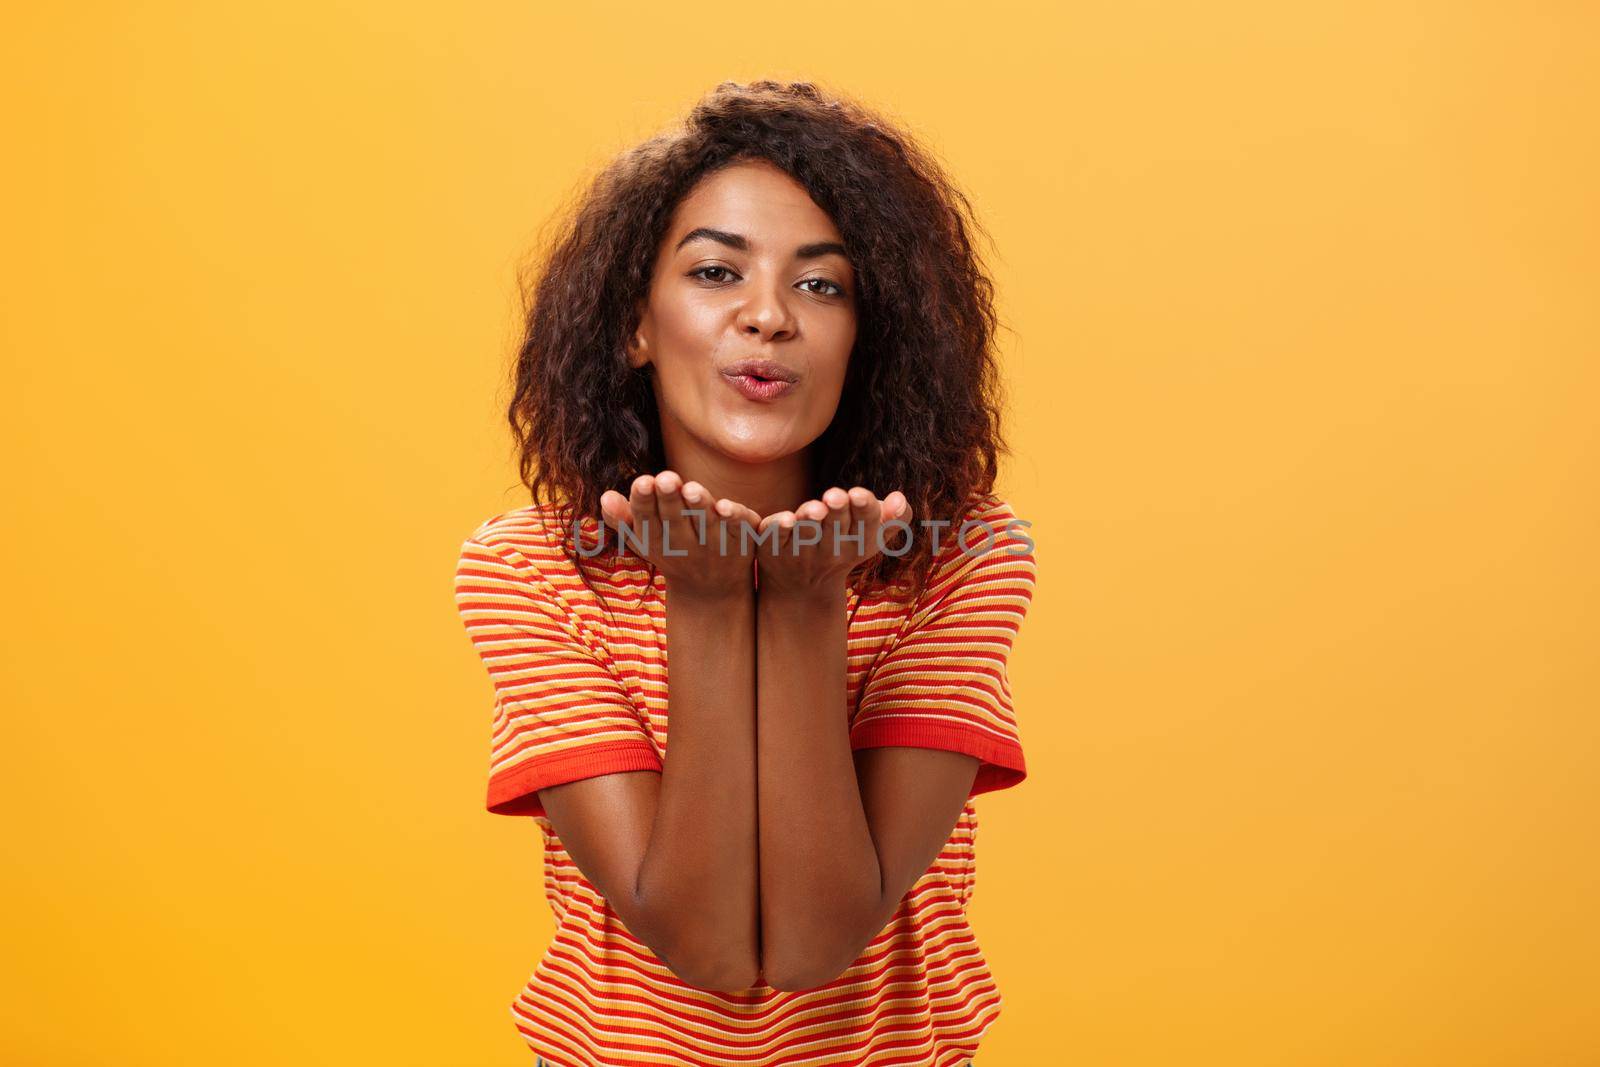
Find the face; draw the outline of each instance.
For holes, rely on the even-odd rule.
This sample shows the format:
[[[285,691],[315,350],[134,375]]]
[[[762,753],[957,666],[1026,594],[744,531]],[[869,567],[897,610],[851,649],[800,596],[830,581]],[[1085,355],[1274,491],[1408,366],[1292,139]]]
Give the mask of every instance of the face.
[[[702,455],[752,464],[771,463],[801,453],[827,429],[837,409],[857,327],[856,280],[835,224],[798,183],[777,167],[763,162],[734,164],[704,178],[678,205],[655,259],[650,290],[628,350],[630,366],[649,366],[668,457]]]

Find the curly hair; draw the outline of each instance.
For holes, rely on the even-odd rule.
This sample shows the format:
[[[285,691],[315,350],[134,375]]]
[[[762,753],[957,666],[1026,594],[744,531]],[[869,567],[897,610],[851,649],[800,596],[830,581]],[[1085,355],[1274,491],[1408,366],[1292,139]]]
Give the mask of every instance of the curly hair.
[[[535,504],[548,500],[561,519],[567,555],[577,561],[570,535],[582,517],[602,523],[598,499],[607,488],[627,494],[634,477],[667,469],[655,400],[645,370],[629,367],[623,342],[638,325],[636,307],[649,291],[656,253],[677,204],[705,176],[733,163],[764,159],[790,175],[835,222],[858,278],[858,328],[837,413],[813,447],[814,499],[831,486],[863,485],[882,497],[899,488],[913,508],[910,545],[900,533],[885,538],[898,555],[883,552],[852,574],[852,581],[893,587],[909,574],[919,596],[931,569],[932,547],[922,519],[947,518],[956,526],[993,490],[1000,455],[1010,454],[1001,430],[1001,385],[994,348],[993,286],[972,240],[983,233],[969,201],[914,136],[856,102],[802,83],[724,82],[698,101],[681,124],[621,154],[602,169],[569,212],[556,220],[557,237],[523,277],[522,333],[508,415],[520,458],[519,473]]]

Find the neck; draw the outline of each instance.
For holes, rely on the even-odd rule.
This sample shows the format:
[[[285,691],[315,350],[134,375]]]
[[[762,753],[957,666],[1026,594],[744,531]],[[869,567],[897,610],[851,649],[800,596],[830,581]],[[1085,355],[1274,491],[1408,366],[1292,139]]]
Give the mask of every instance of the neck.
[[[663,442],[668,468],[680,475],[685,482],[693,481],[703,485],[713,499],[726,498],[748,507],[762,517],[782,511],[793,510],[807,500],[811,479],[811,452],[809,448],[774,460],[757,463],[746,463],[706,449],[697,442],[667,434]]]

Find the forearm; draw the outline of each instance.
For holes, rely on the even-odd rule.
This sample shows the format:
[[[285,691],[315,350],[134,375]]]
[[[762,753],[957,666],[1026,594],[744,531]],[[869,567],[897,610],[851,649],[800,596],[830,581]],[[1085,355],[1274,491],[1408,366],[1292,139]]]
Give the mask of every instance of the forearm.
[[[878,910],[883,881],[856,777],[849,739],[846,698],[847,624],[843,583],[815,597],[761,595],[757,604],[756,646],[761,952],[767,982],[779,988],[809,988],[832,980],[852,962],[860,948],[865,925]]]
[[[641,863],[635,894],[641,912],[660,921],[657,943],[668,947],[665,962],[690,966],[718,988],[746,988],[756,982],[759,971],[759,927],[757,867],[754,592],[749,589],[720,599],[676,594],[669,588],[667,596],[667,636],[669,673],[668,744],[650,842]]]

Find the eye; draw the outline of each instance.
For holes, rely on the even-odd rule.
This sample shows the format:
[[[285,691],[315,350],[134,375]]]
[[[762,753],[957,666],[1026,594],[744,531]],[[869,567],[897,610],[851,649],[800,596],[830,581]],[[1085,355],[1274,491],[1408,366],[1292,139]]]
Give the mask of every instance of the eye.
[[[731,275],[732,271],[726,267],[718,265],[710,265],[694,270],[689,273],[689,277],[703,277],[708,272],[722,272],[723,275]],[[720,278],[713,278],[707,277],[703,280],[712,281],[720,281],[726,279]]]
[[[820,283],[825,286],[831,287],[831,291],[825,292],[818,292],[815,290],[810,290],[818,295],[835,296],[840,296],[844,295],[844,291],[842,287],[828,279],[818,277],[805,280],[798,284],[803,286],[815,283]]]

